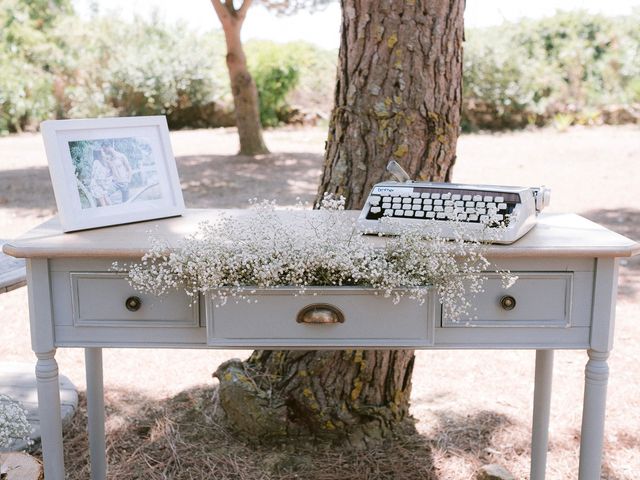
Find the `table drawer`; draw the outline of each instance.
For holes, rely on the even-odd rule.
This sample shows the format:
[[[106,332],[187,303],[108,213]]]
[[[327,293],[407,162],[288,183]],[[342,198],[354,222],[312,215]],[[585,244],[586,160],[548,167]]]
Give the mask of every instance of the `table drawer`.
[[[513,286],[508,289],[504,288],[502,280],[499,274],[489,274],[484,284],[484,292],[469,298],[472,305],[467,316],[460,319],[451,319],[443,318],[442,327],[487,326],[491,327],[522,326],[528,327],[532,326],[571,327],[571,304],[574,274],[570,272],[511,272],[519,278]]]
[[[199,327],[199,308],[197,302],[193,306],[191,297],[180,291],[172,291],[160,297],[138,292],[129,285],[125,274],[106,272],[71,272],[71,280],[73,325],[78,328],[91,326],[102,327],[114,326],[121,327]]]
[[[279,288],[253,291],[248,289],[243,293],[250,301],[230,299],[224,306],[216,307],[217,298],[208,295],[205,301],[208,344],[214,346],[226,345],[233,346],[277,347],[283,345],[314,348],[331,347],[374,347],[384,345],[391,347],[411,347],[432,345],[436,314],[436,301],[432,293],[422,305],[417,300],[403,299],[396,305],[391,299],[375,294],[375,290],[350,287],[310,288],[300,295],[296,288]],[[328,321],[334,323],[306,323],[315,321],[319,322]]]

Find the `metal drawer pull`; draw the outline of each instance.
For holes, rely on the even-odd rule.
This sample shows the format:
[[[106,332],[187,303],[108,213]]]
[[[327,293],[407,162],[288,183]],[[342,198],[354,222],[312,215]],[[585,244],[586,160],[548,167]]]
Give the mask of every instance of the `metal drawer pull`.
[[[508,311],[514,309],[516,305],[516,300],[513,296],[507,295],[508,296],[503,296],[500,300],[500,304],[503,309]]]
[[[136,296],[132,296],[127,298],[125,302],[125,306],[128,310],[133,312],[138,311],[141,306],[142,302],[140,298]]]
[[[299,323],[312,324],[327,324],[344,323],[345,320],[344,315],[337,307],[327,304],[312,304],[305,307],[298,313],[296,321]]]

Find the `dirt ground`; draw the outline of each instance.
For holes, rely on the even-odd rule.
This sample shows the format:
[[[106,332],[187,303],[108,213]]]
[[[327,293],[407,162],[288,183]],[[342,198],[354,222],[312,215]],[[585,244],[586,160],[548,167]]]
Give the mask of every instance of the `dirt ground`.
[[[417,353],[411,411],[416,418],[418,431],[431,441],[433,465],[442,480],[469,479],[480,464],[492,462],[503,464],[518,478],[527,478],[534,353],[526,351],[425,351]],[[640,241],[640,127],[573,128],[563,134],[550,129],[511,133],[463,135],[460,140],[454,182],[549,186],[552,190],[550,211],[573,211]],[[249,198],[276,198],[283,206],[314,198],[321,169],[325,130],[317,129],[281,129],[267,132],[266,140],[273,153],[256,159],[234,157],[238,144],[234,130],[205,130],[173,132],[171,138],[188,207],[244,207]],[[637,480],[640,462],[640,259],[622,260],[614,351],[610,359],[611,376],[607,409],[605,469],[603,479]],[[211,373],[221,361],[247,352],[232,351],[114,350],[104,351],[106,391],[126,392],[161,401],[195,385],[212,384]],[[0,238],[15,237],[55,213],[55,205],[40,135],[22,135],[0,138]],[[583,375],[586,355],[583,351],[556,352],[553,390],[548,478],[552,479],[576,479]],[[0,362],[33,362],[29,341],[26,288],[0,295]],[[57,356],[61,370],[83,391],[85,387],[82,350],[60,349]],[[117,405],[119,395],[107,399]]]

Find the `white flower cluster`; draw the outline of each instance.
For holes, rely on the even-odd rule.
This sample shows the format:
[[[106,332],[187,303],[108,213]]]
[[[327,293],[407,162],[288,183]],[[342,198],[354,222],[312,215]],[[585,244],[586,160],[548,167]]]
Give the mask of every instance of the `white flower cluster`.
[[[308,286],[354,286],[373,287],[396,302],[405,296],[423,302],[430,288],[435,288],[444,307],[446,317],[454,320],[466,314],[470,305],[466,295],[481,292],[484,279],[482,273],[490,265],[483,255],[484,243],[480,240],[469,242],[439,239],[435,228],[427,238],[424,233],[408,227],[401,235],[381,238],[362,235],[356,231],[353,218],[343,212],[345,199],[325,196],[320,209],[310,212],[297,209],[277,210],[274,202],[255,203],[246,214],[224,218],[216,223],[204,222],[197,233],[184,239],[177,248],[171,249],[158,238],[153,238],[153,247],[145,254],[140,263],[129,265],[113,265],[117,270],[127,271],[130,283],[137,289],[158,295],[182,287],[191,297],[206,292],[215,293],[221,306],[231,297],[245,299],[246,286],[261,288],[292,286],[299,287],[302,294]]]
[[[31,432],[31,426],[27,419],[27,412],[18,401],[14,400],[5,394],[0,394],[0,448],[6,448],[11,446],[13,442],[21,440],[29,441],[29,436]]]

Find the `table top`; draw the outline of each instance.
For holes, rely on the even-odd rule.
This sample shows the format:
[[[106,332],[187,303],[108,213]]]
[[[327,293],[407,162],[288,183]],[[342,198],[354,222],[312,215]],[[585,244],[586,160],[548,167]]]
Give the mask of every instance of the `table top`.
[[[197,230],[198,224],[206,220],[214,221],[224,216],[238,217],[250,214],[250,210],[200,209],[188,209],[183,216],[69,233],[63,233],[57,216],[51,219],[16,239],[10,241],[3,246],[3,251],[8,255],[20,258],[84,257],[139,258],[151,247],[150,234],[162,238],[170,246],[177,246],[181,239]],[[628,257],[640,253],[640,244],[575,214],[563,213],[543,213],[538,216],[537,225],[521,239],[510,245],[493,245],[488,247],[486,257]],[[282,210],[283,223],[300,227],[314,215],[319,215],[317,210]],[[345,211],[344,214],[356,219],[360,211]],[[384,242],[384,238],[372,236],[371,242]]]

